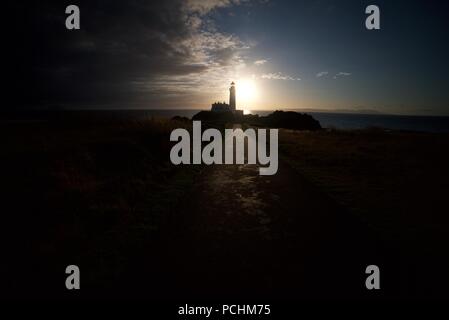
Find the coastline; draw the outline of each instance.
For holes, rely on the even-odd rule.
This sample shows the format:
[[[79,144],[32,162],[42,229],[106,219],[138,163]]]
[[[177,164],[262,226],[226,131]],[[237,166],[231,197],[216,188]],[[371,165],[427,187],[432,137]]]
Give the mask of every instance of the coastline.
[[[327,129],[350,130],[370,129],[374,128],[387,130],[400,131],[449,133],[449,116],[437,116],[368,114],[313,112],[307,112],[321,123],[322,127]],[[139,120],[155,118],[164,118],[169,119],[175,116],[191,118],[197,113],[205,110],[195,109],[176,109],[170,110],[148,109],[138,109],[130,110],[119,109],[115,110],[43,110],[23,111],[19,110],[15,111],[3,112],[0,115],[0,122],[4,123],[48,121],[50,120],[59,121],[63,120],[74,121],[86,121],[93,122]],[[258,114],[263,117],[275,111],[255,111],[250,114]],[[302,110],[287,110],[292,111],[302,112]]]

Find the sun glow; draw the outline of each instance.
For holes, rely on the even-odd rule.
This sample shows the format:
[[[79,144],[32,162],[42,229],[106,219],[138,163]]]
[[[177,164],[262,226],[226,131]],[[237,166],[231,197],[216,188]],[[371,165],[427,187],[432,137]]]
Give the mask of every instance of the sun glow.
[[[254,103],[257,98],[257,89],[255,81],[251,79],[242,79],[236,82],[236,95],[238,103],[238,108],[251,108],[253,103]]]

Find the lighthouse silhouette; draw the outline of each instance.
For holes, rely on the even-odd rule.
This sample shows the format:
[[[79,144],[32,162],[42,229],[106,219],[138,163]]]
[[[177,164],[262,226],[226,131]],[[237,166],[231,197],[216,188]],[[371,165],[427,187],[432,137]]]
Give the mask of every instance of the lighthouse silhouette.
[[[211,112],[217,112],[219,113],[230,112],[234,114],[234,116],[242,117],[243,115],[243,110],[237,110],[236,107],[236,86],[234,82],[232,82],[230,87],[229,90],[230,93],[229,98],[229,104],[228,104],[224,102],[217,102],[213,103],[211,108]]]
[[[235,112],[236,110],[236,93],[235,84],[233,81],[231,84],[230,91],[229,104],[231,111]]]

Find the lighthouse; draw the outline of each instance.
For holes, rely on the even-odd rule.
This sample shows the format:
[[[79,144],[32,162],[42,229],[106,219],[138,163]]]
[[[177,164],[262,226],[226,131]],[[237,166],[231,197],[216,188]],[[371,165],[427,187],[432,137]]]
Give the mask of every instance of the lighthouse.
[[[243,117],[243,110],[236,110],[236,91],[235,84],[233,81],[229,89],[230,93],[229,98],[229,104],[228,104],[224,102],[216,102],[212,104],[211,112],[227,113],[231,112],[235,116],[239,117]]]
[[[235,83],[233,82],[232,81],[230,89],[229,105],[232,112],[235,112],[236,110],[236,94]]]

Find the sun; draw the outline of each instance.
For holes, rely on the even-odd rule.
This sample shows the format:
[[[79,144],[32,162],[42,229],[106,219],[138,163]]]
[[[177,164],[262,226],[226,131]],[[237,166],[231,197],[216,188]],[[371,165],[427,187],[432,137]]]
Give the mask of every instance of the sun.
[[[255,101],[257,97],[257,87],[255,81],[251,79],[240,79],[240,80],[236,82],[236,95],[239,107],[250,108]]]

